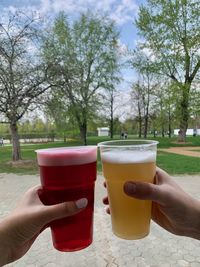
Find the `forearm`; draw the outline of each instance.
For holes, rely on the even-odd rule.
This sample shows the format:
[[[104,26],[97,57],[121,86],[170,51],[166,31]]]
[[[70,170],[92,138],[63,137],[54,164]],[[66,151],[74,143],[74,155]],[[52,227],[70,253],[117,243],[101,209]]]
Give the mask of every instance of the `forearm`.
[[[10,262],[9,258],[10,259],[9,255],[10,253],[9,247],[7,243],[9,238],[7,235],[6,224],[6,222],[2,221],[0,223],[0,267],[5,265],[9,263]]]
[[[1,267],[9,263],[8,258],[7,252],[4,247],[0,244],[0,267]]]
[[[188,226],[189,225],[187,233],[185,235],[192,238],[200,240],[200,201],[196,200],[194,200],[191,206],[192,206],[190,212],[188,212],[188,218],[189,222]]]

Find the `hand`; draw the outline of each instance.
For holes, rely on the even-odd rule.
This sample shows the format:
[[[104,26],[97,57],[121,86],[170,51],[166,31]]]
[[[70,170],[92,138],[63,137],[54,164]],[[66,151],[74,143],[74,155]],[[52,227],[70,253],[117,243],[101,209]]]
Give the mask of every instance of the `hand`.
[[[43,205],[39,198],[38,194],[40,187],[38,186],[28,190],[22,198],[16,209],[7,217],[0,222],[0,266],[14,261],[22,257],[29,249],[37,237],[44,228],[45,230],[45,225],[56,219],[59,219],[76,214],[82,210],[87,206],[87,199],[81,199],[75,202],[76,201],[61,203],[56,205],[48,206]]]
[[[157,169],[155,179],[155,184],[146,183],[138,182],[134,182],[130,181],[125,183],[124,188],[125,193],[131,197],[139,199],[145,199],[152,200],[152,218],[155,222],[168,231],[174,234],[178,235],[191,237],[196,239],[200,239],[200,202],[193,198],[180,188],[166,172],[158,168]],[[104,204],[108,204],[108,200],[106,197],[104,200]],[[108,214],[110,209],[107,209]]]

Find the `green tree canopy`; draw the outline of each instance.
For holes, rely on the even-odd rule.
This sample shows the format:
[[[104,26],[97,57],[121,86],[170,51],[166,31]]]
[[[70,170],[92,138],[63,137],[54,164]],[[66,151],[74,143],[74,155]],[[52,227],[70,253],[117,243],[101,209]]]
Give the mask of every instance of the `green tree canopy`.
[[[148,0],[146,4],[140,7],[138,19],[135,21],[140,34],[144,38],[142,44],[143,48],[147,49],[153,54],[152,71],[171,78],[176,82],[176,90],[181,91],[181,97],[179,102],[180,116],[180,125],[181,141],[185,140],[185,136],[188,125],[189,113],[189,98],[191,85],[199,73],[200,63],[200,55],[199,51],[200,43],[200,4],[199,0]]]
[[[44,38],[43,49],[43,60],[51,66],[49,73],[49,77],[53,85],[56,85],[53,90],[62,90],[71,111],[76,121],[79,128],[82,140],[86,144],[87,127],[88,121],[96,113],[97,107],[100,103],[99,98],[99,93],[102,88],[109,88],[115,78],[115,74],[118,69],[117,56],[117,43],[118,33],[115,28],[113,23],[106,18],[88,14],[82,14],[79,19],[70,25],[67,18],[64,13],[60,13],[58,17],[54,21],[53,25]]]

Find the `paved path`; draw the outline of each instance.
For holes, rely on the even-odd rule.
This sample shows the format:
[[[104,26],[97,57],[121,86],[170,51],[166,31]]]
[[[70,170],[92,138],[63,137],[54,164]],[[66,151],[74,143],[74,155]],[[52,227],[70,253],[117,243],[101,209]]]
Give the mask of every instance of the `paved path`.
[[[200,267],[200,241],[188,238],[175,236],[169,233],[152,222],[150,235],[144,239],[133,241],[126,241],[113,236],[111,232],[110,218],[105,212],[101,200],[105,193],[103,186],[102,187],[103,178],[98,175],[96,190],[95,214],[94,233],[94,241],[92,245],[84,250],[78,252],[68,253],[63,253],[58,251],[53,248],[49,229],[45,230],[38,238],[28,253],[20,260],[6,266],[31,267],[55,267],[59,266],[74,267],[164,267]],[[39,183],[39,178],[36,176],[25,175],[21,176],[16,175],[0,174],[0,217],[7,215],[14,207],[17,199],[30,187]],[[200,198],[200,176],[173,177],[182,187],[195,197]]]
[[[195,157],[200,157],[200,147],[171,147],[169,148],[163,149],[159,149],[159,151],[162,151],[176,154]]]

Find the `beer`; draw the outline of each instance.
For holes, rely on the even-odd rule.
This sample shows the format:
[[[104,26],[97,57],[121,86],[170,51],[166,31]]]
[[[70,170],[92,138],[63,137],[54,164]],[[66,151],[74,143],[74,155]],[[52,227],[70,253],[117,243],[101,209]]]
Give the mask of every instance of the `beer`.
[[[105,177],[107,186],[110,209],[111,213],[112,227],[113,233],[117,236],[124,239],[138,239],[144,237],[149,234],[151,214],[151,201],[135,199],[125,194],[123,189],[125,181],[137,181],[153,183],[155,174],[156,160],[156,151],[151,150],[143,151],[133,150],[125,148],[105,149],[100,146],[101,150],[101,157],[104,177]]]

